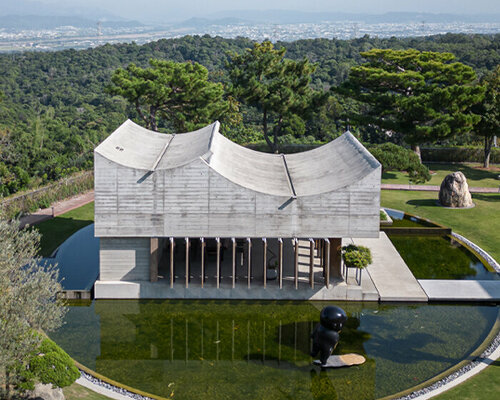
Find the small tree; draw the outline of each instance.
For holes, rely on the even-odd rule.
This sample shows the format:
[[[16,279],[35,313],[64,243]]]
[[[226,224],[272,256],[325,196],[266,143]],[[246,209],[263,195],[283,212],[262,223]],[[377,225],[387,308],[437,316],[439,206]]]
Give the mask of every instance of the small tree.
[[[224,89],[222,83],[216,83],[208,81],[208,70],[200,64],[189,62],[181,63],[152,59],[149,62],[152,67],[143,69],[132,63],[126,69],[118,68],[111,77],[112,85],[108,87],[109,93],[121,96],[128,100],[134,107],[148,129],[158,131],[158,120],[163,119],[173,124],[174,129],[178,132],[183,132],[199,128],[218,119],[231,119],[231,115],[239,109],[233,99],[224,100]]]
[[[20,381],[20,376],[16,373],[21,365],[26,363],[31,353],[37,349],[41,342],[41,336],[36,331],[44,331],[49,332],[57,328],[61,325],[65,310],[56,298],[57,293],[61,291],[61,286],[58,280],[58,271],[55,266],[42,266],[40,260],[36,258],[40,237],[39,233],[35,230],[19,229],[19,222],[15,221],[10,223],[0,218],[0,354],[0,387],[5,386],[5,398],[9,399],[12,395],[12,390],[16,390]]]
[[[234,95],[243,102],[258,109],[262,114],[262,127],[265,140],[272,152],[279,152],[279,138],[283,133],[284,125],[295,117],[304,117],[314,108],[322,104],[326,98],[324,94],[313,91],[309,86],[311,75],[316,67],[306,59],[295,61],[284,58],[286,50],[283,48],[275,50],[271,42],[266,41],[262,43],[255,43],[253,49],[247,49],[244,54],[230,53],[231,62],[226,65],[232,82]]]
[[[482,136],[484,139],[484,167],[489,169],[491,150],[495,136],[499,134],[500,128],[500,65],[498,65],[494,71],[483,78],[481,82],[485,87],[486,91],[483,100],[472,108],[475,113],[480,115],[481,119],[474,129],[476,135]]]
[[[484,89],[480,86],[474,85],[477,76],[472,68],[461,63],[454,61],[455,57],[451,53],[421,52],[414,49],[403,50],[373,49],[360,54],[368,61],[364,64],[352,68],[348,80],[339,88],[333,89],[343,94],[349,96],[367,105],[367,109],[360,113],[351,115],[352,120],[365,125],[371,124],[385,130],[402,134],[406,143],[410,144],[420,158],[419,144],[468,132],[479,121],[480,117],[470,112],[470,107],[481,99]]]

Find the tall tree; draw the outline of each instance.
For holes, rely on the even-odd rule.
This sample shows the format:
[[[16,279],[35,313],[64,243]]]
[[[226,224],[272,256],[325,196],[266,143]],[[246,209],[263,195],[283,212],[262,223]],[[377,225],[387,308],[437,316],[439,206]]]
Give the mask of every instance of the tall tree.
[[[0,218],[0,350],[0,390],[5,386],[6,393],[4,398],[11,398],[11,388],[15,388],[19,378],[15,373],[19,366],[27,362],[32,354],[38,347],[43,339],[36,331],[50,332],[61,325],[65,309],[57,300],[57,293],[61,291],[61,286],[58,280],[58,273],[54,266],[44,267],[36,257],[40,236],[37,230],[19,229],[19,222],[10,223]],[[1,382],[2,378],[6,381]]]
[[[119,68],[113,74],[111,80],[112,84],[107,90],[112,94],[122,96],[135,106],[136,110],[148,129],[158,131],[158,119],[164,119],[172,123],[174,128],[178,132],[183,132],[201,127],[218,119],[228,118],[228,114],[233,113],[237,107],[233,101],[224,99],[224,89],[222,83],[213,83],[208,80],[208,70],[200,64],[191,62],[179,63],[170,61],[151,59],[149,62],[152,67],[143,69],[132,63],[125,69]]]
[[[320,105],[325,99],[325,94],[313,91],[310,86],[311,75],[315,70],[316,66],[312,64],[305,58],[300,61],[295,61],[284,58],[285,48],[275,49],[270,41],[266,41],[260,44],[255,42],[253,49],[248,49],[242,54],[230,53],[231,60],[226,66],[233,85],[233,92],[238,99],[245,103],[258,109],[262,114],[262,127],[264,137],[271,151],[279,152],[279,142],[278,138],[282,135],[285,122],[295,117],[304,117],[316,106]]]
[[[338,88],[334,89],[342,94],[352,97],[368,106],[363,112],[351,116],[354,121],[360,124],[372,125],[388,131],[398,132],[403,135],[406,142],[411,145],[415,152],[420,156],[419,144],[467,132],[479,121],[480,117],[470,112],[470,107],[481,99],[483,88],[474,84],[476,80],[476,75],[472,68],[458,62],[454,62],[455,57],[452,53],[421,52],[413,49],[403,50],[391,50],[373,49],[360,54],[368,61],[351,69],[348,80]]]
[[[496,69],[491,73],[487,75],[480,81],[485,87],[485,95],[481,102],[472,107],[473,111],[481,116],[481,119],[474,129],[475,133],[484,138],[484,167],[489,169],[490,156],[494,138],[500,131],[500,65],[497,65]]]

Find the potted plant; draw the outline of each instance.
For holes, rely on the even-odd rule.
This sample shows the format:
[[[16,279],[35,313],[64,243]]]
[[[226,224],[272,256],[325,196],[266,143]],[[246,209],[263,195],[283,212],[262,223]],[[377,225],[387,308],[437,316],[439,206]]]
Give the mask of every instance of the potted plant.
[[[372,261],[371,252],[369,248],[362,246],[358,246],[351,244],[342,248],[342,255],[345,267],[346,267],[346,281],[347,279],[347,268],[357,268],[356,273],[356,279],[357,277],[357,271],[359,271],[359,284],[361,284],[361,277],[362,269],[369,265]]]

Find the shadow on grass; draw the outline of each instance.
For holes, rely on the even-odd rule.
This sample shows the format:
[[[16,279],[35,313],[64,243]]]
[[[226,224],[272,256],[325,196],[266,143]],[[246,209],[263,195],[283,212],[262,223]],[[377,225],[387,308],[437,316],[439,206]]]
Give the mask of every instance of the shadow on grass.
[[[440,207],[440,206],[437,201],[437,199],[414,199],[406,201],[408,202],[405,203],[411,205],[418,207],[424,206],[427,207]]]
[[[472,194],[472,198],[475,199],[487,202],[500,202],[500,194],[480,194],[474,193],[476,194]]]
[[[93,223],[94,221],[90,219],[77,219],[60,216],[41,223],[34,227],[41,233],[40,250],[39,254],[43,257],[49,257],[66,239],[79,230],[88,225]]]
[[[382,174],[382,179],[397,179],[397,175],[393,172],[385,171]]]
[[[461,164],[441,164],[425,163],[429,168],[431,170],[436,172],[439,171],[460,171],[465,175],[468,180],[472,180],[476,181],[484,179],[496,179],[498,175],[498,171],[490,171],[481,169],[473,168],[469,166]]]

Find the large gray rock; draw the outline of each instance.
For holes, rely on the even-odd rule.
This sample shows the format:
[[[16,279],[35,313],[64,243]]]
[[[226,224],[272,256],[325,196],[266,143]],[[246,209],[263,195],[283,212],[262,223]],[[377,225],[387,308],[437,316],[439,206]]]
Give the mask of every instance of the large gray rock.
[[[441,205],[448,207],[463,208],[472,207],[473,205],[466,178],[462,172],[454,172],[454,173],[447,175],[444,179],[440,187],[439,198]]]
[[[65,400],[64,394],[61,388],[53,389],[51,384],[47,384],[37,383],[34,390],[29,393],[28,398],[32,400]]]

